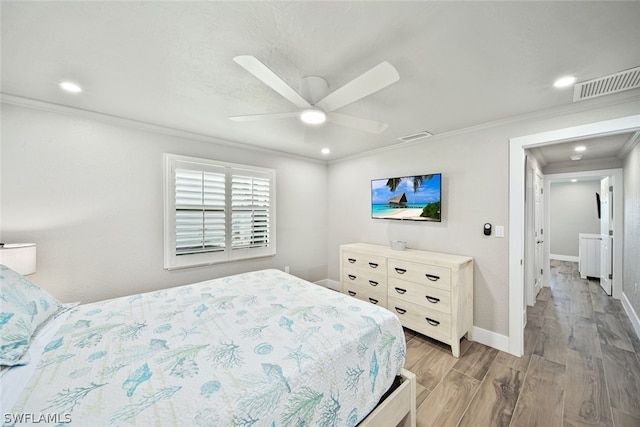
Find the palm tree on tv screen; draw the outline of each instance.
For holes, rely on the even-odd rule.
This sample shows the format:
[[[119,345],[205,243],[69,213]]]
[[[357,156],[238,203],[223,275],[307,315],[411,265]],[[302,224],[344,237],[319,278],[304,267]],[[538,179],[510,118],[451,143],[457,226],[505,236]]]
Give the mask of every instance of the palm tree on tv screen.
[[[421,187],[423,182],[428,180],[432,178],[435,174],[426,175],[409,177],[413,182],[414,193],[418,191],[416,190]],[[389,178],[386,185],[388,186],[391,192],[395,192],[400,183],[403,178]]]

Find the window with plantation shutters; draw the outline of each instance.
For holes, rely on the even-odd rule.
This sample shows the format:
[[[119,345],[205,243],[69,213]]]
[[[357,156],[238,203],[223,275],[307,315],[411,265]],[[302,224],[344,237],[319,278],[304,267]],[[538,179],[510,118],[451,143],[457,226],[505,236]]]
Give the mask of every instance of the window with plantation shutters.
[[[231,185],[232,221],[232,239],[231,244],[233,249],[264,247],[269,245],[270,215],[270,180],[267,176],[261,177],[247,171],[233,172]]]
[[[224,169],[217,173],[186,169],[175,169],[175,211],[176,255],[180,256],[206,252],[224,251],[225,247],[225,178]]]
[[[165,235],[164,240],[165,268],[170,269],[209,264],[234,260],[275,255],[275,170],[168,154],[165,154]]]

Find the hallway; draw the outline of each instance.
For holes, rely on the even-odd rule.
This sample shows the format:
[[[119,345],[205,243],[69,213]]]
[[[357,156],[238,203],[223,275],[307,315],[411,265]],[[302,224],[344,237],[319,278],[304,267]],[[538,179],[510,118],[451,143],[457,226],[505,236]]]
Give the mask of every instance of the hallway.
[[[417,411],[418,426],[633,426],[640,427],[640,342],[620,302],[605,295],[597,281],[580,279],[576,262],[551,261],[551,287],[542,288],[534,307],[528,307],[525,334],[525,354],[518,358],[483,345],[463,340],[460,360],[452,357],[449,347],[407,330],[407,367],[417,375]]]

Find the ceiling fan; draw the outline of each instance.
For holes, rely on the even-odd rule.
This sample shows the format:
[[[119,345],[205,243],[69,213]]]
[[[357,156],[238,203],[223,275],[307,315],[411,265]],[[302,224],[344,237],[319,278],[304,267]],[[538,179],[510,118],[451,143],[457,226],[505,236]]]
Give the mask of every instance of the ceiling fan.
[[[385,123],[336,113],[335,110],[359,100],[392,84],[399,80],[399,74],[393,66],[385,61],[372,68],[363,74],[329,94],[327,80],[317,76],[309,76],[303,77],[301,87],[301,94],[295,91],[277,75],[255,57],[248,55],[235,56],[234,61],[299,108],[299,111],[279,113],[272,113],[234,116],[228,117],[235,121],[249,121],[267,119],[298,117],[306,124],[319,124],[327,120],[340,125],[372,133],[381,133],[389,126]]]

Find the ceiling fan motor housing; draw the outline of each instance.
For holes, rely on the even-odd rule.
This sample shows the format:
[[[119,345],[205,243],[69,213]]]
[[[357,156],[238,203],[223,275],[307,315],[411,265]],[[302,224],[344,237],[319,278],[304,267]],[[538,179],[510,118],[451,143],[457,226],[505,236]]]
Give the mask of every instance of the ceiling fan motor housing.
[[[317,76],[309,75],[311,76],[304,76],[301,81],[300,88],[300,92],[301,96],[307,100],[311,105],[315,105],[319,101],[327,96],[328,92],[328,83],[324,78]]]

